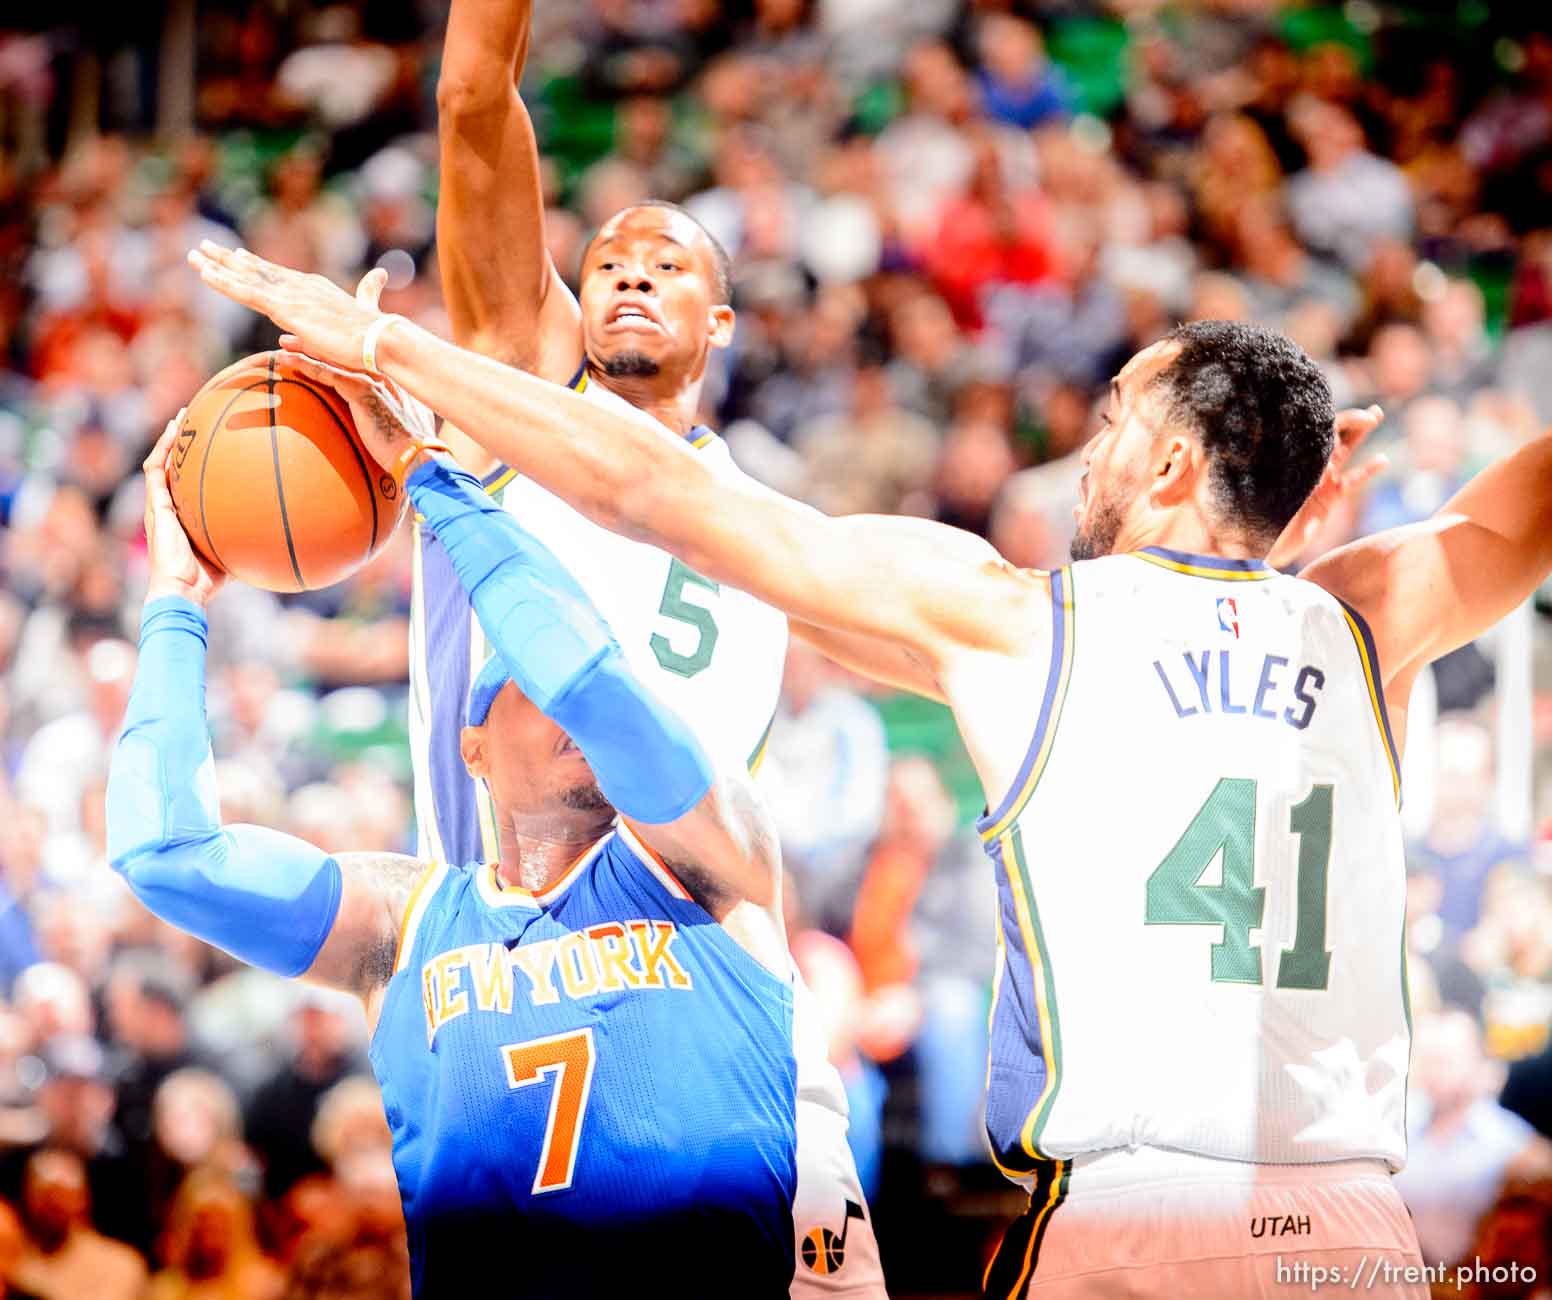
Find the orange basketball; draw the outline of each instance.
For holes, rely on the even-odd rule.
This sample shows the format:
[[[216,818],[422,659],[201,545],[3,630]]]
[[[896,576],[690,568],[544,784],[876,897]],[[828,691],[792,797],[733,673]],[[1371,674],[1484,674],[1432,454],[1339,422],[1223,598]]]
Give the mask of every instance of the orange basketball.
[[[403,514],[404,500],[392,478],[373,461],[360,442],[347,405],[334,391],[276,372],[273,352],[240,360],[211,379],[190,402],[168,465],[170,489],[178,516],[192,543],[209,561],[246,583],[282,593],[325,587],[345,579],[371,558],[390,537]]]

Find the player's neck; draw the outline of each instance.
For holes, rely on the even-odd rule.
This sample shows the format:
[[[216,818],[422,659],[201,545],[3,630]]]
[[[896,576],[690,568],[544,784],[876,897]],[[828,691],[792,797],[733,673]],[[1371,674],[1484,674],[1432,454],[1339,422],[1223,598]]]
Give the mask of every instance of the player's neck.
[[[542,891],[560,879],[581,856],[611,830],[614,818],[613,810],[601,812],[568,811],[563,817],[535,817],[509,816],[498,830],[498,854],[497,878],[502,883],[534,892]]]
[[[702,383],[699,379],[670,388],[662,376],[612,377],[594,369],[590,375],[590,382],[599,383],[634,406],[650,415],[676,434],[683,436],[696,425],[700,402]]]
[[[1123,526],[1112,548],[1112,553],[1125,553],[1153,547],[1202,556],[1214,556],[1230,559],[1265,559],[1266,548],[1249,541],[1240,533],[1225,530],[1192,505],[1175,511],[1152,513],[1132,526]]]

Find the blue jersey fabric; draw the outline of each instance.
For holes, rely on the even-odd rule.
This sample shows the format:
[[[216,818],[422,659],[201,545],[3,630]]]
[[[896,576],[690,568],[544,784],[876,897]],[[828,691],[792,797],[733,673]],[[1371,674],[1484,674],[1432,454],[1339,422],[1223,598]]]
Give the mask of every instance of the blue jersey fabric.
[[[792,1205],[796,1182],[795,1087],[791,987],[756,961],[626,831],[616,830],[540,896],[499,886],[493,865],[432,869],[409,908],[405,938],[372,1041],[370,1057],[382,1091],[408,1230],[416,1297],[460,1296],[471,1283],[505,1297],[591,1296],[616,1287],[686,1297],[787,1296],[794,1265]]]

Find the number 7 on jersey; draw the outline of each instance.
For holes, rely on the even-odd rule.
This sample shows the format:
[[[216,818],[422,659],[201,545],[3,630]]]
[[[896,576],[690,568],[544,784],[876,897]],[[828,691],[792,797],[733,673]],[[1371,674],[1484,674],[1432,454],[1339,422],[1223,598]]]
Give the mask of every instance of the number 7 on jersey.
[[[595,1064],[592,1028],[584,1029],[507,1045],[501,1048],[509,1086],[514,1089],[542,1082],[553,1075],[553,1088],[544,1137],[532,1190],[535,1195],[570,1188]]]

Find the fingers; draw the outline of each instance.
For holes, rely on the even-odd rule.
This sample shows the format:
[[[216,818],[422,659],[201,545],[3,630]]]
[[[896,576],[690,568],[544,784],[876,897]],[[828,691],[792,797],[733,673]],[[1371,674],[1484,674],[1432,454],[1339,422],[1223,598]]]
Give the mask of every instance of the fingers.
[[[1383,421],[1383,412],[1377,404],[1365,408],[1353,408],[1341,411],[1335,416],[1334,427],[1339,444],[1354,449]]]
[[[258,284],[233,269],[230,262],[209,257],[202,248],[189,251],[188,262],[196,270],[204,284],[232,300],[265,314],[266,297]]]
[[[276,358],[276,369],[294,376],[298,375],[339,391],[343,396],[348,391],[356,393],[364,392],[369,386],[369,382],[364,375],[336,367],[297,351],[287,351]]]
[[[378,309],[381,295],[388,279],[387,271],[381,268],[373,268],[363,277],[356,290],[355,296],[358,303],[363,306],[374,310]]]
[[[1344,478],[1343,485],[1345,490],[1351,493],[1359,492],[1372,480],[1389,468],[1388,456],[1378,455],[1352,470]]]
[[[169,421],[164,430],[143,461],[142,468],[147,471],[164,468],[168,455],[181,427],[188,408],[184,407]]]

